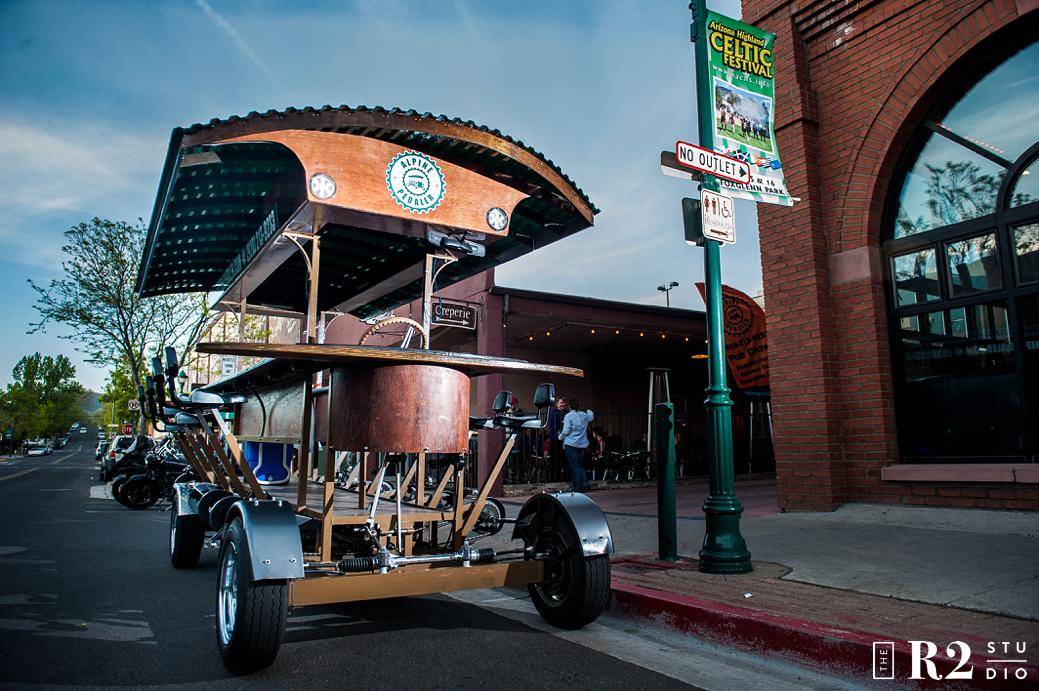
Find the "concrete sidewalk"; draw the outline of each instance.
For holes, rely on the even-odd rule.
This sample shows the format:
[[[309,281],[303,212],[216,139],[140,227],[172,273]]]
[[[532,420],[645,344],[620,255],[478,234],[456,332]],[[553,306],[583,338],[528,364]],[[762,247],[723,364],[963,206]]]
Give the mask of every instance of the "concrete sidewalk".
[[[733,577],[700,574],[695,558],[703,540],[704,522],[700,506],[707,493],[706,484],[682,483],[678,489],[679,563],[657,562],[656,488],[650,487],[593,491],[589,494],[606,512],[614,538],[613,607],[630,615],[655,619],[673,628],[742,647],[789,656],[872,683],[873,642],[892,642],[895,679],[905,681],[910,674],[910,640],[930,641],[938,646],[937,671],[945,675],[960,662],[943,654],[953,640],[969,644],[973,678],[964,685],[1016,688],[1039,684],[1039,514],[887,505],[850,505],[831,513],[779,514],[773,481],[737,483],[737,493],[745,507],[741,528],[754,562],[754,572]],[[1011,648],[990,650],[988,643],[1010,642]]]

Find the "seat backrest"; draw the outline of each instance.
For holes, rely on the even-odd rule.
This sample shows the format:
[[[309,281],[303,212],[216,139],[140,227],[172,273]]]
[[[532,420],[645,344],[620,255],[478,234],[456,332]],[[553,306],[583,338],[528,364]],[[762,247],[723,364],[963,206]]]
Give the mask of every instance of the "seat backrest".
[[[179,365],[177,353],[175,348],[171,346],[166,346],[164,350],[166,366],[165,373],[167,380],[175,380],[179,372]]]
[[[501,391],[496,396],[492,405],[492,409],[495,413],[502,414],[509,408],[512,400],[512,393],[509,391]]]
[[[146,376],[146,383],[145,390],[147,405],[147,416],[153,420],[159,416],[159,408],[157,402],[154,377],[150,376]]]
[[[542,383],[536,388],[534,396],[534,407],[539,410],[552,406],[555,402],[555,395],[554,384],[550,383]]]

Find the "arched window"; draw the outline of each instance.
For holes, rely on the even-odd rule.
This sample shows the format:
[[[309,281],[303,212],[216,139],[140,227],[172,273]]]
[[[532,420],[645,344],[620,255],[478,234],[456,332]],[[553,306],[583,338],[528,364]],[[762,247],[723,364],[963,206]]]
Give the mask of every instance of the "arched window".
[[[1006,462],[1039,461],[1039,45],[1037,41],[1016,52],[963,93],[953,106],[925,121],[897,180],[887,214],[887,239],[883,246],[887,275],[900,456],[904,462]]]

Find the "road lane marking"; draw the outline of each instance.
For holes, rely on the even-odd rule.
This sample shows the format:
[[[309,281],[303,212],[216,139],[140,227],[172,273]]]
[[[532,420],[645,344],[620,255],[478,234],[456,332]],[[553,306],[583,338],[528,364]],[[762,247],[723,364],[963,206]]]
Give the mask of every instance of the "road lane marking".
[[[36,471],[39,468],[32,468],[25,470],[8,475],[0,478],[0,482],[16,478]]]

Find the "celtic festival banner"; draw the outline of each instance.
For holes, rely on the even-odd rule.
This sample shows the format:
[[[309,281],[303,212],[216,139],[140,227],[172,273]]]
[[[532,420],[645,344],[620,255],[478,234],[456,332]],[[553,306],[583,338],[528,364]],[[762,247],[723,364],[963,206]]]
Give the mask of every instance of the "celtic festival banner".
[[[754,300],[741,291],[726,285],[722,285],[722,291],[725,337],[726,360],[737,387],[744,389],[769,386],[769,378],[767,336],[764,311]],[[706,303],[705,283],[699,282],[695,284]]]
[[[722,190],[731,197],[790,206],[792,202],[786,187],[774,132],[774,96],[773,47],[775,35],[714,12],[707,12],[707,34],[714,126],[714,148],[718,153],[751,163],[751,182],[746,185],[721,180]]]

